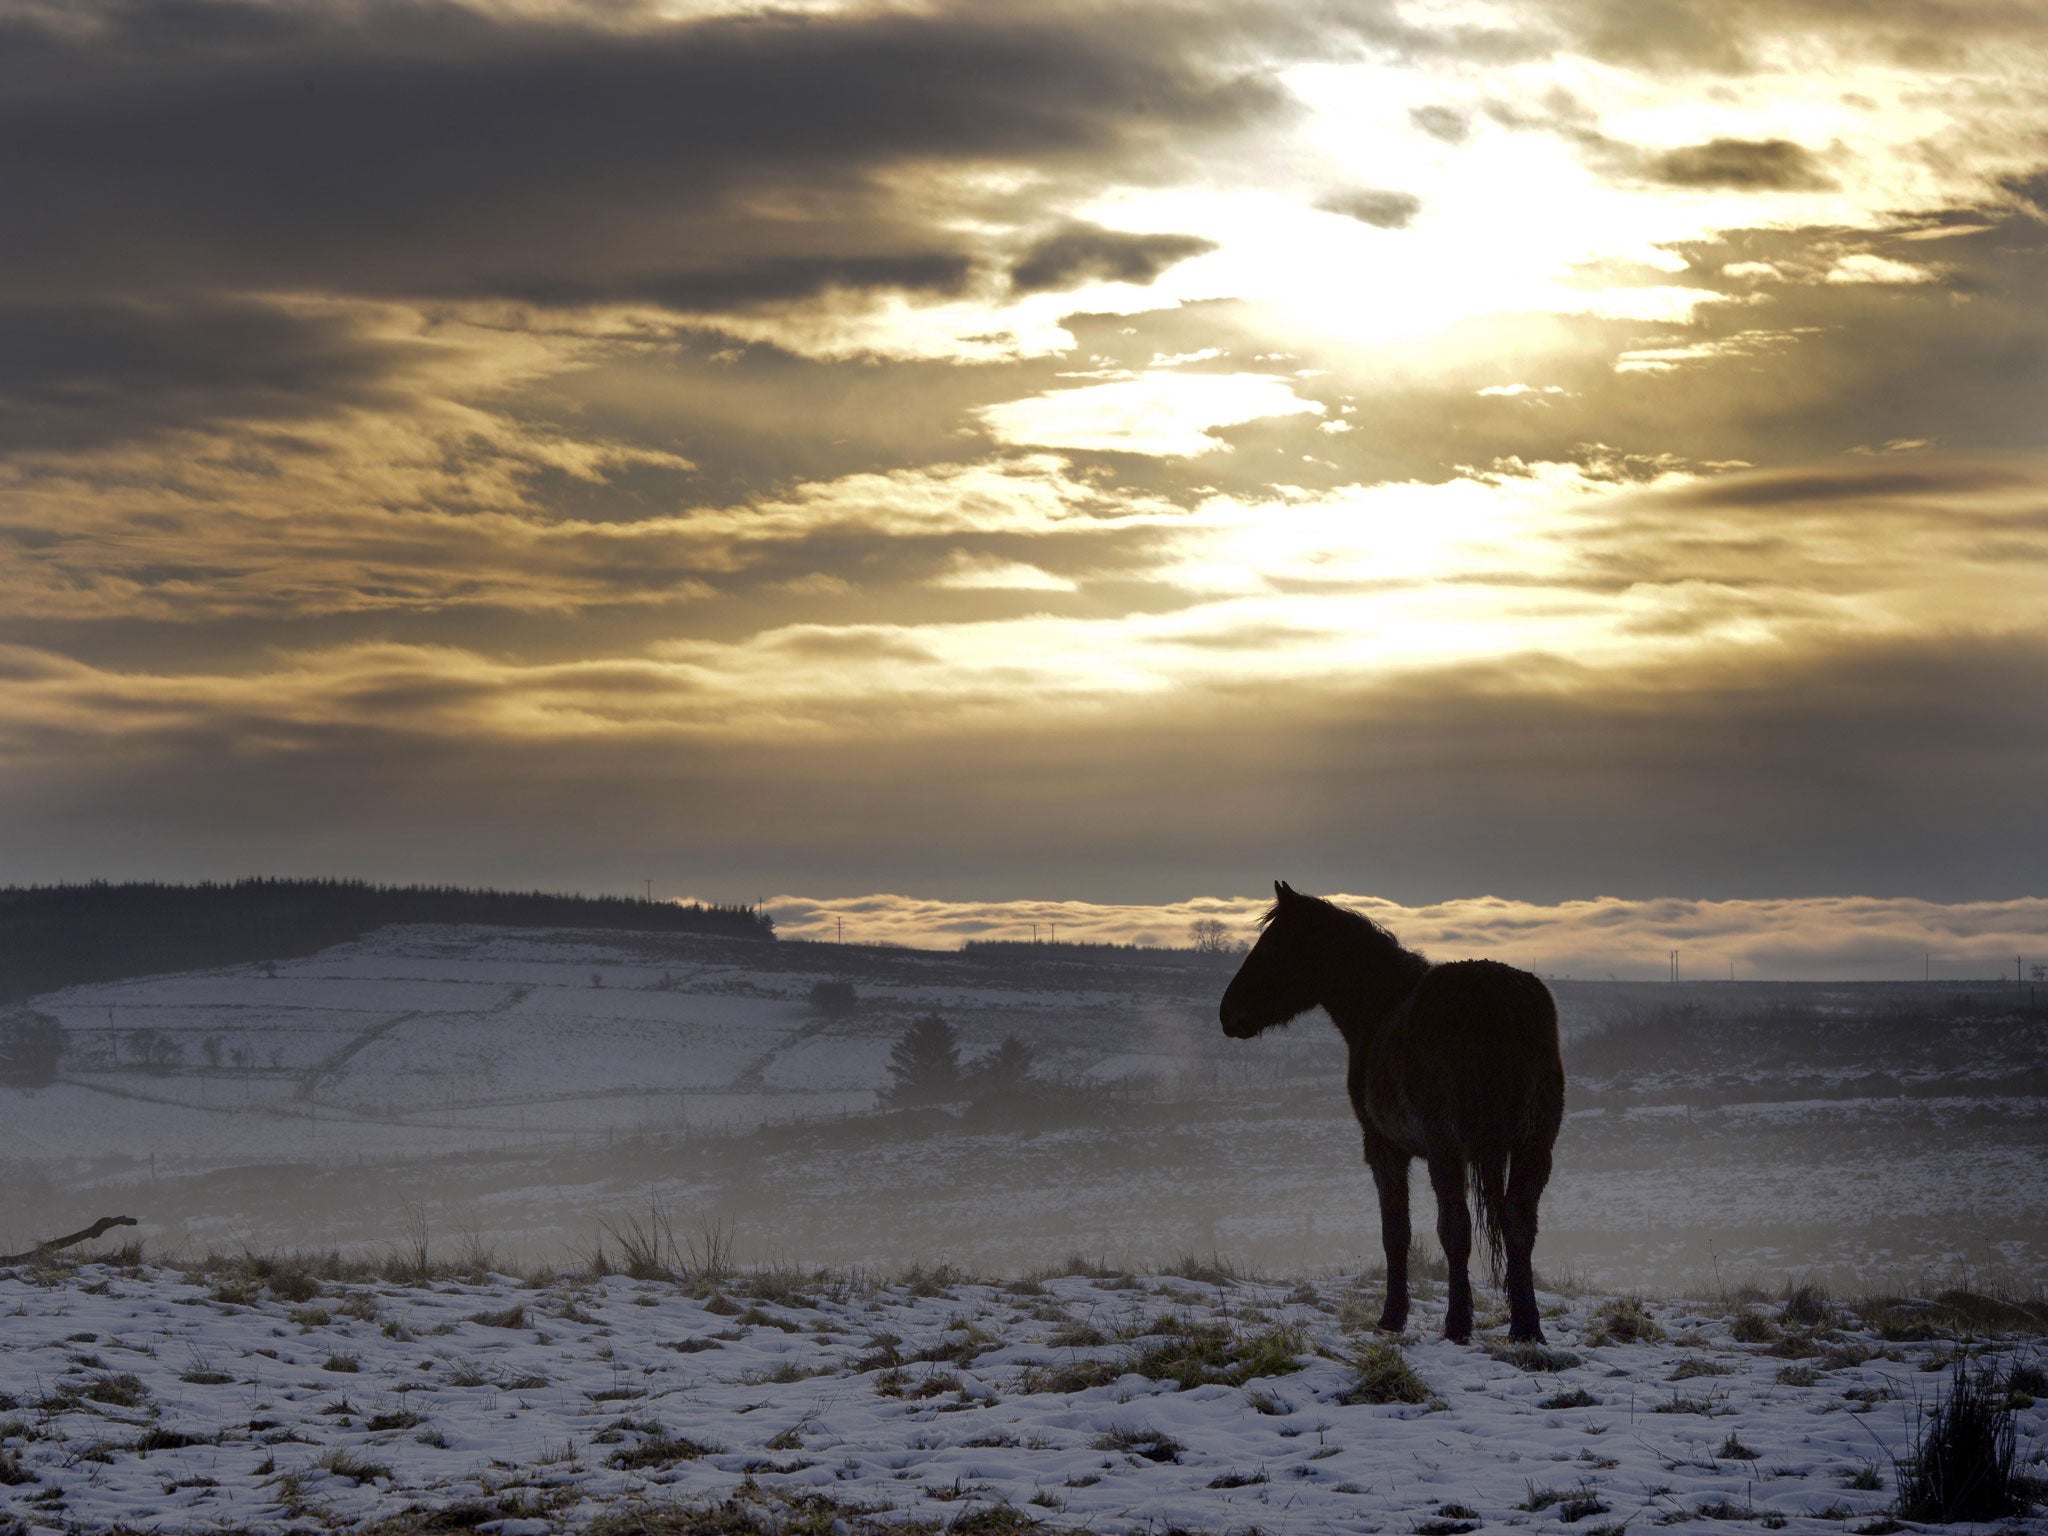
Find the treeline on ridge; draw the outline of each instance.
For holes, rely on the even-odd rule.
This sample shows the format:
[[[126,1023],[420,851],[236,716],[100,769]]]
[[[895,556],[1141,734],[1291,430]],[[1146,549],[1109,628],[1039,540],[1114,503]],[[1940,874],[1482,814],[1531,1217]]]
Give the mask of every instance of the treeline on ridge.
[[[304,956],[391,924],[434,923],[699,933],[735,938],[774,939],[773,919],[747,905],[673,904],[632,898],[416,885],[390,886],[356,880],[251,878],[189,885],[103,882],[0,888],[0,1002],[12,1002],[66,986],[158,973]]]
[[[1242,961],[1243,947],[1215,948],[1086,941],[978,940],[965,941],[958,952],[961,958],[968,961],[1059,960],[1150,964],[1164,966],[1228,966]]]

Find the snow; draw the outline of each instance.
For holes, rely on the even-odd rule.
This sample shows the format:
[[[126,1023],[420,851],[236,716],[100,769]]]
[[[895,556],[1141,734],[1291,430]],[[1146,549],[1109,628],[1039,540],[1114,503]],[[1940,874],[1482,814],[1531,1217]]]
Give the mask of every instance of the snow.
[[[607,1511],[702,1507],[733,1497],[766,1516],[795,1498],[826,1498],[887,1523],[1006,1507],[1055,1529],[1406,1533],[1443,1518],[1546,1532],[1734,1513],[1791,1531],[1840,1532],[1881,1513],[1954,1342],[1890,1342],[1850,1314],[1811,1336],[1769,1304],[1650,1302],[1661,1341],[1594,1343],[1602,1299],[1543,1296],[1555,1368],[1528,1372],[1496,1356],[1498,1334],[1461,1347],[1431,1336],[1441,1305],[1426,1298],[1400,1351],[1431,1393],[1422,1404],[1346,1402],[1378,1297],[1341,1278],[1299,1282],[1074,1273],[1009,1284],[758,1272],[690,1282],[556,1275],[532,1283],[490,1274],[420,1285],[227,1271],[87,1266],[0,1274],[0,1433],[5,1505],[32,1523],[80,1530],[343,1529],[403,1514],[507,1532],[572,1530]],[[1239,1342],[1283,1329],[1285,1373],[1188,1387],[1132,1371],[1147,1349],[1206,1324]],[[2041,1406],[2018,1411],[2022,1462],[2048,1446]],[[2039,1340],[2012,1336],[1982,1349],[1994,1367],[2031,1359]],[[1084,1362],[1102,1362],[1098,1386],[1047,1379]],[[1579,1392],[1587,1406],[1544,1407]]]

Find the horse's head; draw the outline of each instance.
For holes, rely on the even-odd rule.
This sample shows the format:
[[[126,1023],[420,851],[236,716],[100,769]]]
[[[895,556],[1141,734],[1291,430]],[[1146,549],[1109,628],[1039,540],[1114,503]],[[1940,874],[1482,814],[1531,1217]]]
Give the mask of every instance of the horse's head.
[[[1322,1001],[1325,946],[1317,942],[1322,914],[1336,910],[1320,900],[1296,892],[1283,881],[1275,881],[1276,903],[1266,916],[1263,933],[1241,965],[1222,997],[1218,1013],[1224,1033],[1231,1038],[1250,1039],[1268,1028],[1289,1022]]]

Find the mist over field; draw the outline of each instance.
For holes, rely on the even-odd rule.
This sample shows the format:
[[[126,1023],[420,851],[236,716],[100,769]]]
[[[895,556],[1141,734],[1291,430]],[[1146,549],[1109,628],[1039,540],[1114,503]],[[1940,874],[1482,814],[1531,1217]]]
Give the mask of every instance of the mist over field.
[[[153,1251],[390,1250],[425,1237],[443,1255],[487,1253],[503,1266],[586,1263],[637,1223],[661,1225],[681,1244],[718,1232],[747,1260],[884,1269],[937,1261],[1016,1274],[1071,1253],[1135,1264],[1204,1255],[1279,1273],[1356,1273],[1378,1264],[1377,1214],[1343,1085],[1343,1044],[1319,1013],[1255,1042],[1225,1040],[1214,1013],[1236,955],[1075,945],[985,944],[954,952],[665,933],[416,925],[385,928],[303,957],[73,986],[13,1005],[6,1023],[62,1036],[48,1081],[0,1085],[0,1167],[11,1190],[0,1243],[18,1248],[106,1213],[133,1214]],[[1914,984],[1557,981],[1570,1086],[1536,1261],[1542,1275],[1632,1290],[1807,1276],[1844,1286],[2029,1283],[2048,1255],[2048,1006],[2008,979]],[[957,1034],[962,1083],[927,1105],[892,1109],[890,1052],[915,1020],[936,1014]],[[1028,1052],[1027,1077],[998,1087],[975,1074],[1009,1038]],[[1418,1232],[1429,1232],[1426,1182],[1417,1177]]]

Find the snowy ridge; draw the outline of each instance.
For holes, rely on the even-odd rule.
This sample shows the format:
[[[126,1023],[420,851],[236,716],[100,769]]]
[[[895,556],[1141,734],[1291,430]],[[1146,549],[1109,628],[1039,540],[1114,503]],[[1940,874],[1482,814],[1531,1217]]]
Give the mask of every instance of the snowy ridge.
[[[1769,1303],[1620,1302],[1544,1295],[1551,1354],[1515,1360],[1495,1331],[1468,1348],[1413,1334],[1392,1349],[1370,1332],[1376,1290],[1339,1279],[1296,1283],[1083,1272],[999,1285],[930,1274],[899,1282],[763,1273],[707,1281],[475,1276],[420,1285],[332,1280],[261,1264],[203,1274],[97,1265],[0,1275],[0,1501],[34,1528],[491,1530],[514,1536],[556,1531],[909,1529],[1300,1532],[1607,1531],[1689,1519],[1838,1534],[1877,1521],[1890,1502],[1893,1473],[1957,1349],[1940,1309],[1909,1304],[1862,1316]],[[2027,1402],[2018,1415],[2022,1463],[2044,1453],[2044,1409]],[[1982,1353],[2006,1370],[2032,1361],[2038,1338],[2011,1334]],[[1441,1308],[1425,1296],[1417,1323],[1432,1327]]]

